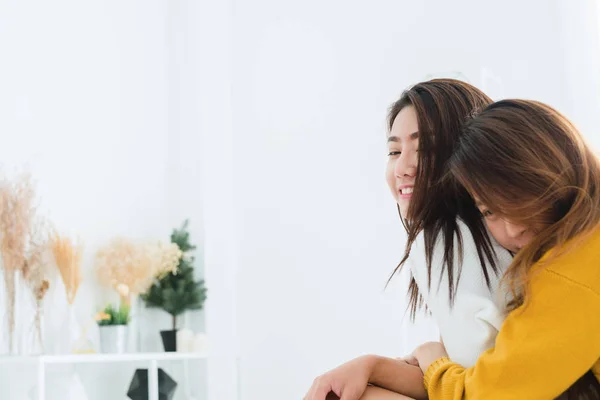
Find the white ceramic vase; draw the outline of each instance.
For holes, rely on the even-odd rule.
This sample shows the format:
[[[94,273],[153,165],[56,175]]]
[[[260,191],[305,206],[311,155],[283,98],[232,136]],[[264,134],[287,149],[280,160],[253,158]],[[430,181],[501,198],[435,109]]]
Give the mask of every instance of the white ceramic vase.
[[[108,325],[108,326],[99,326],[100,340],[100,349],[102,353],[114,353],[121,354],[126,352],[128,343],[128,325]]]

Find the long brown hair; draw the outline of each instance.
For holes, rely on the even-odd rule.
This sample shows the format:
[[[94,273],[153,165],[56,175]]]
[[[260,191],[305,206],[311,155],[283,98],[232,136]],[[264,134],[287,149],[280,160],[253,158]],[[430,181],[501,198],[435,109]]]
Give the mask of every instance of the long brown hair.
[[[549,106],[536,101],[520,100],[502,100],[491,105],[478,115],[466,123],[458,145],[449,161],[449,170],[456,180],[498,216],[532,229],[536,232],[535,238],[516,255],[506,273],[507,278],[518,306],[527,300],[527,284],[531,268],[549,249],[564,249],[567,242],[595,228],[600,222],[600,163],[598,158],[590,149],[574,126],[561,114]]]
[[[439,280],[445,272],[448,276],[449,288],[449,302],[453,302],[461,271],[462,249],[462,241],[456,218],[462,219],[470,231],[474,239],[478,255],[488,288],[490,284],[488,265],[493,273],[497,273],[496,259],[492,245],[481,217],[472,199],[467,191],[463,188],[440,181],[446,172],[446,164],[453,152],[459,138],[462,124],[475,112],[480,111],[493,101],[477,88],[467,83],[452,79],[435,79],[417,84],[402,93],[400,98],[390,108],[388,116],[388,127],[390,131],[396,117],[403,108],[413,106],[416,112],[419,132],[419,143],[418,162],[413,193],[406,221],[400,216],[407,231],[408,237],[403,258],[390,277],[402,268],[409,256],[411,248],[418,235],[423,231],[426,255],[426,265],[428,272],[428,284],[431,285],[432,260],[434,247],[440,233],[443,239],[443,264]],[[412,320],[423,302],[415,279],[411,276],[408,293],[410,313]],[[459,260],[455,263],[454,246],[458,248]]]
[[[535,230],[535,238],[516,255],[505,274],[515,299],[512,308],[528,303],[527,287],[534,265],[548,250],[553,249],[553,257],[568,250],[578,242],[574,238],[582,238],[600,224],[600,163],[596,155],[590,150],[577,130],[563,115],[547,105],[535,101],[517,100],[504,100],[491,105],[465,125],[458,145],[449,162],[449,169],[452,176],[498,216]],[[556,399],[600,399],[600,383],[590,370]]]

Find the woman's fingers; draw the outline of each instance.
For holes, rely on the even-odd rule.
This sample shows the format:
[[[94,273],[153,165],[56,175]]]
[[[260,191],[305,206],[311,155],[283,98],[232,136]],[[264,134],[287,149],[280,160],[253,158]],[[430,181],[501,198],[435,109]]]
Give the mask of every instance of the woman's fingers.
[[[417,367],[419,366],[418,361],[414,356],[414,355],[411,354],[403,357],[396,358],[397,360],[405,362],[410,365],[416,366]]]
[[[418,367],[419,365],[418,361],[415,356],[411,354],[411,355],[405,357],[404,360],[406,362],[411,365]]]
[[[315,379],[308,394],[305,396],[304,400],[328,400],[328,395],[332,390],[331,385],[322,376]]]

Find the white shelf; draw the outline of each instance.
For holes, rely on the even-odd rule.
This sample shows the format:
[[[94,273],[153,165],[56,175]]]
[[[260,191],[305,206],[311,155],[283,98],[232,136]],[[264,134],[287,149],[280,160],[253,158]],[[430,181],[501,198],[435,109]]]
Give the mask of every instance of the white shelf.
[[[104,354],[100,353],[82,354],[49,355],[29,356],[0,356],[0,364],[21,363],[61,364],[94,363],[109,363],[120,362],[143,361],[167,361],[190,360],[198,360],[207,358],[207,354],[200,353],[155,352],[157,353],[136,353],[114,354]]]
[[[148,374],[149,400],[158,400],[158,369],[160,361],[201,360],[209,358],[206,353],[155,352],[157,353],[137,353],[115,354],[104,354],[100,353],[80,354],[21,356],[0,356],[0,367],[10,368],[16,364],[28,364],[34,366],[37,370],[37,400],[45,400],[46,396],[46,370],[49,365],[64,364],[101,363],[116,363],[121,362],[144,361],[148,361]],[[189,368],[186,364],[185,369]]]

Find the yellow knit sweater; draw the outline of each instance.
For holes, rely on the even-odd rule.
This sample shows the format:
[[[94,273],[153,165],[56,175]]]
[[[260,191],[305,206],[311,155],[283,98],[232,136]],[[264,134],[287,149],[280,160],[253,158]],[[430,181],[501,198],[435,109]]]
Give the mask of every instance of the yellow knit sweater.
[[[509,399],[546,400],[556,398],[589,370],[600,380],[600,229],[596,229],[592,234],[577,242],[563,254],[548,260],[531,277],[529,302],[510,313],[502,326],[496,339],[495,347],[484,352],[473,367],[466,369],[446,358],[437,360],[426,371],[425,384],[430,400],[471,399],[482,400]]]

